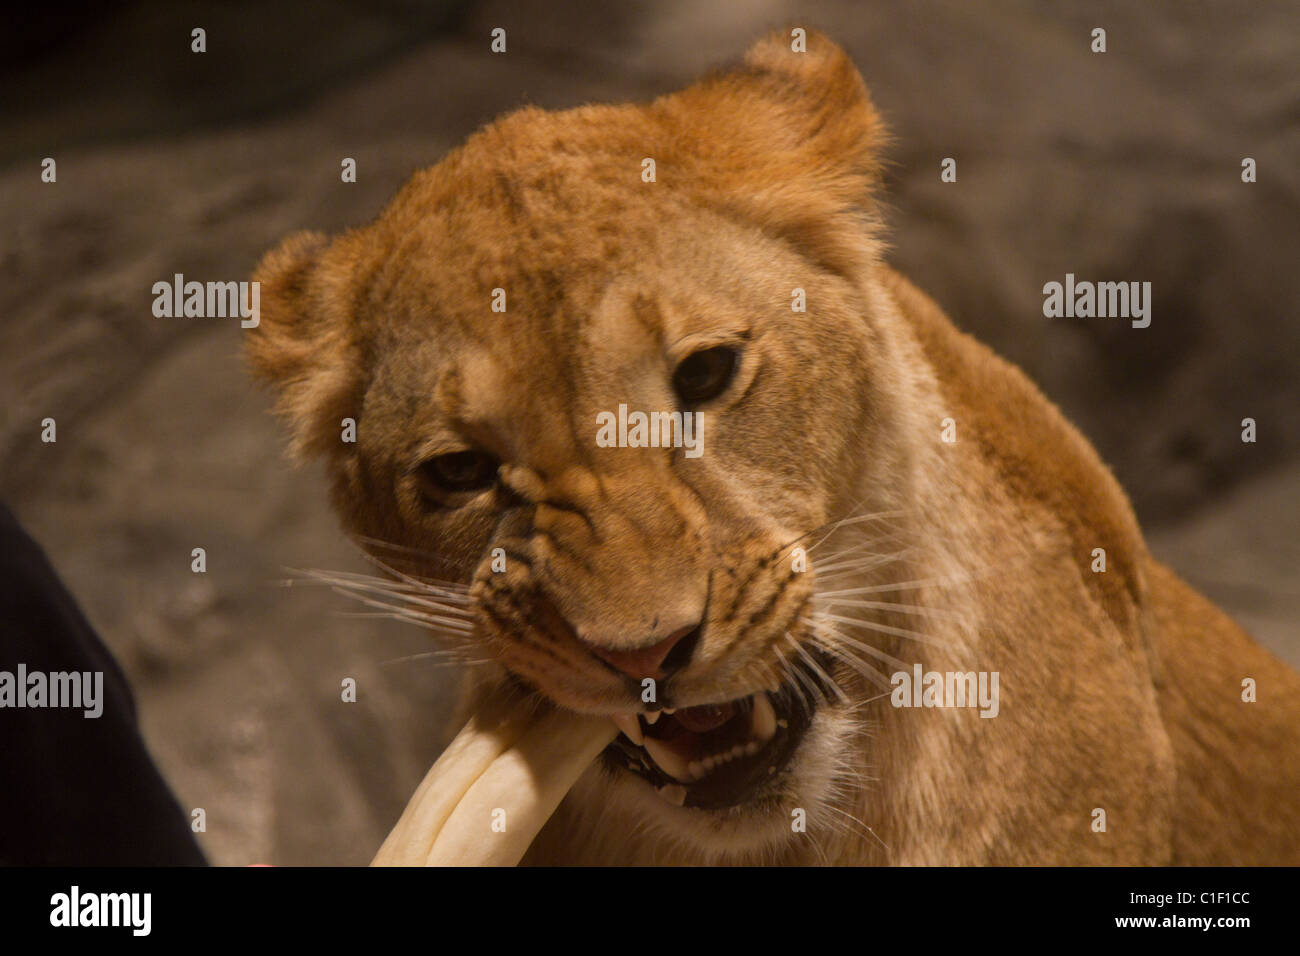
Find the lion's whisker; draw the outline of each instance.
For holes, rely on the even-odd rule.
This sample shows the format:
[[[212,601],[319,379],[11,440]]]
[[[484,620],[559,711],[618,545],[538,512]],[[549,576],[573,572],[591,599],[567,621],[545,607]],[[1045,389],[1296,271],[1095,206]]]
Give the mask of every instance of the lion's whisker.
[[[800,643],[787,632],[784,636],[786,640],[804,660],[808,667],[832,689],[841,702],[847,704],[849,699],[840,686],[825,671]]]

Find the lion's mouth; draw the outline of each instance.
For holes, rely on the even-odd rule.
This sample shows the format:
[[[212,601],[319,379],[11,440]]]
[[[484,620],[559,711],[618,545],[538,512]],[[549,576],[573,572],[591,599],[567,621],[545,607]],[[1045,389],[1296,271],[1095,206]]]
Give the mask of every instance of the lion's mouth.
[[[706,809],[722,809],[748,803],[787,766],[812,721],[816,694],[789,684],[773,692],[762,691],[723,703],[622,715],[615,719],[623,732],[602,754],[609,768],[629,772],[648,781],[669,804]]]

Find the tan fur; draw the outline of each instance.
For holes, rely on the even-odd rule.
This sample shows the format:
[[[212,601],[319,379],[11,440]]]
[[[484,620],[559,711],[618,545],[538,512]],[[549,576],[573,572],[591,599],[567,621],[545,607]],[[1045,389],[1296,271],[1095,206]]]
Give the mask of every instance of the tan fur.
[[[403,572],[473,584],[478,644],[499,663],[479,680],[499,681],[508,669],[561,706],[594,713],[639,711],[637,695],[591,651],[641,648],[706,615],[701,647],[669,687],[677,706],[731,699],[779,681],[800,644],[827,643],[828,590],[870,586],[882,606],[844,611],[848,642],[832,675],[851,703],[824,702],[791,766],[753,806],[715,813],[669,806],[639,780],[592,767],[532,847],[530,862],[1131,863],[1300,863],[1300,680],[1148,554],[1126,497],[1092,449],[1020,372],[953,327],[936,306],[881,262],[874,200],[883,130],[856,69],[842,51],[818,35],[797,55],[779,33],[753,47],[741,66],[647,105],[521,111],[494,122],[433,168],[418,173],[374,223],[331,240],[311,232],[290,238],[258,266],[264,313],[247,349],[253,369],[276,384],[299,451],[327,458],[343,524]],[[706,408],[705,452],[595,447],[595,414],[619,406],[671,410],[670,372],[690,350],[723,342],[741,345],[745,357],[731,390]],[[1000,714],[989,720],[970,709],[895,709],[865,665],[887,677],[895,664],[1001,673]],[[500,459],[502,489],[434,512],[421,504],[414,472],[424,459],[471,446]],[[788,562],[790,544],[824,526],[833,531],[800,574]],[[837,574],[835,553],[882,557]],[[496,546],[512,555],[505,574],[492,574],[488,554]],[[339,441],[341,418],[358,420],[357,444]],[[806,289],[808,313],[790,312],[793,288]],[[1258,703],[1241,701],[1242,678],[1258,681]],[[640,181],[642,158],[656,159],[657,183]],[[489,310],[493,288],[507,290],[507,313]],[[1106,549],[1107,572],[1092,573],[1092,549]],[[791,832],[793,810],[807,811],[807,833]],[[939,440],[945,418],[956,422],[957,442]],[[1095,809],[1106,810],[1106,832],[1092,831]]]

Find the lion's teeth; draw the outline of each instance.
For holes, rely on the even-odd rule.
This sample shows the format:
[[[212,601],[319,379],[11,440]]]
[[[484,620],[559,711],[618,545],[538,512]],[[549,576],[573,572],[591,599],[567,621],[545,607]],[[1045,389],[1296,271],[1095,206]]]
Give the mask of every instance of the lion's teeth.
[[[774,709],[768,696],[764,693],[754,694],[754,703],[751,720],[751,733],[754,739],[760,742],[765,742],[775,735],[778,723]]]
[[[669,803],[679,807],[683,806],[686,798],[687,792],[686,788],[679,784],[669,784],[658,789],[659,795]]]
[[[681,784],[700,780],[725,764],[758,753],[785,722],[777,719],[773,704],[766,693],[758,692],[751,697],[749,739],[726,750],[689,761],[677,753],[663,741],[646,735],[636,715],[619,715],[612,718],[620,730],[635,744],[642,747],[654,765],[676,782],[659,790],[667,800],[680,806],[686,793]],[[654,725],[663,713],[672,714],[675,709],[665,708],[641,714],[647,725]]]
[[[685,781],[690,779],[688,767],[685,760],[659,741],[647,737],[644,741],[644,747],[659,768],[668,775],[679,781]]]
[[[642,746],[644,739],[637,716],[629,714],[617,714],[612,717],[614,722],[628,739],[637,746]]]

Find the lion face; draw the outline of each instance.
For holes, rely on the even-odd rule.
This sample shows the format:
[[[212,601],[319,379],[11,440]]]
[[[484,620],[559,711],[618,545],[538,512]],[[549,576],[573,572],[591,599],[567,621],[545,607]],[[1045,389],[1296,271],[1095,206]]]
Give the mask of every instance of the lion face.
[[[766,840],[786,796],[812,803],[833,781],[852,695],[864,696],[859,670],[819,638],[815,615],[819,576],[808,554],[844,517],[874,506],[891,464],[887,347],[872,319],[870,187],[878,125],[856,72],[839,50],[819,38],[808,54],[792,54],[779,39],[756,46],[742,69],[645,106],[521,112],[496,122],[438,165],[415,176],[376,222],[332,240],[312,233],[292,237],[261,263],[263,317],[248,346],[253,367],[277,384],[300,450],[325,455],[333,472],[335,504],[350,532],[404,581],[404,593],[528,692],[576,711],[614,715],[625,733],[602,757],[608,796],[642,808],[666,827],[695,828],[709,814],[715,838],[739,846]],[[356,421],[356,442],[339,440],[343,419]]]

